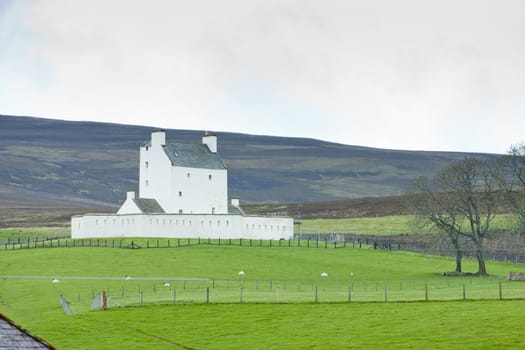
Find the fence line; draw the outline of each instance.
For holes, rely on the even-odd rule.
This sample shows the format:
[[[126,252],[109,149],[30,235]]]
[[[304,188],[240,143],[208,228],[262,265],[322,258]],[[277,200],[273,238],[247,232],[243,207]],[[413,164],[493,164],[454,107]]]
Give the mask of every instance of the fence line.
[[[153,248],[177,248],[198,245],[257,246],[273,248],[277,247],[312,248],[361,248],[387,250],[399,250],[412,251],[426,254],[454,256],[455,250],[448,247],[430,247],[428,242],[422,245],[417,243],[401,242],[394,237],[372,236],[365,236],[346,234],[303,235],[304,239],[299,238],[286,240],[238,239],[182,238],[164,238],[154,239],[138,238],[104,239],[91,238],[87,239],[72,239],[68,237],[63,237],[24,239],[11,240],[7,242],[0,243],[0,251],[5,250],[31,249],[38,248],[64,248],[87,247],[98,247],[128,249]],[[485,250],[486,260],[520,263],[525,262],[525,248],[494,248],[490,247]],[[463,249],[464,258],[475,258],[475,249]]]
[[[6,243],[0,244],[0,250],[12,250],[42,248],[64,248],[87,247],[98,247],[128,249],[153,248],[174,248],[185,247],[195,245],[237,246],[264,247],[279,247],[283,248],[288,247],[321,248],[344,248],[348,246],[361,248],[364,244],[356,241],[352,242],[330,240],[309,240],[293,239],[285,240],[241,239],[180,238],[166,239],[168,238],[156,239],[135,238],[113,239],[99,239],[95,238],[83,239],[73,239],[66,237],[59,237],[61,238],[30,239],[22,241],[16,240]]]
[[[477,278],[454,280],[401,280],[395,281],[375,280],[367,280],[329,285],[312,281],[268,280],[264,281],[248,280],[215,280],[206,282],[190,281],[166,287],[155,283],[147,288],[144,284],[115,287],[105,289],[111,307],[119,307],[161,304],[189,304],[276,303],[323,303],[390,302],[481,300],[504,300],[525,299],[525,283],[504,281],[500,279],[488,279],[484,281]],[[90,290],[91,296],[81,298],[81,293],[69,298],[75,301],[71,307],[79,309],[83,304],[91,304],[92,297],[96,297],[94,290]]]

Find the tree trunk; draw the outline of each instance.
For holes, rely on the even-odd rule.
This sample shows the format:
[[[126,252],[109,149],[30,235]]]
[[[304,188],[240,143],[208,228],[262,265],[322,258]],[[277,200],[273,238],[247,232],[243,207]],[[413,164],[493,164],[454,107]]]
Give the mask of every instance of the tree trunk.
[[[480,276],[484,276],[488,275],[485,264],[485,261],[482,249],[482,247],[478,246],[477,249],[476,253],[476,257],[478,261],[478,273]]]
[[[462,253],[458,248],[456,251],[456,267],[455,272],[461,273],[462,271]]]
[[[459,237],[456,233],[450,232],[449,231],[448,237],[449,237],[456,252],[456,267],[455,272],[461,273],[462,271],[462,252],[460,246]]]

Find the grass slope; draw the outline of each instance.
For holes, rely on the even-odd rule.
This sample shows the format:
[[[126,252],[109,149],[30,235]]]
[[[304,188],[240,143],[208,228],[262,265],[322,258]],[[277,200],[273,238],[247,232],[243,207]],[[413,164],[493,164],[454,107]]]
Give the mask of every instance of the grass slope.
[[[101,313],[87,311],[93,291],[107,290],[118,291],[126,282],[126,292],[139,289],[151,291],[153,281],[123,281],[122,276],[158,278],[157,283],[168,277],[201,277],[239,281],[238,270],[244,270],[251,289],[255,280],[305,281],[328,288],[347,285],[353,281],[359,288],[379,281],[381,287],[388,279],[399,285],[401,281],[440,283],[439,272],[450,270],[453,263],[451,259],[400,252],[389,252],[355,248],[325,249],[218,246],[201,245],[181,248],[160,249],[66,248],[30,249],[0,252],[0,269],[5,276],[73,276],[118,277],[119,281],[99,280],[64,280],[59,284],[52,284],[49,279],[0,279],[0,310],[19,323],[62,349],[159,349],[182,348],[204,349],[245,348],[262,349],[368,347],[405,348],[454,348],[460,345],[465,348],[521,348],[524,344],[521,321],[525,315],[525,301],[500,301],[407,303],[267,304],[225,304],[128,307]],[[525,266],[488,262],[489,273],[502,276],[511,270],[522,270]],[[66,317],[58,302],[58,294],[66,296],[76,313]],[[461,279],[457,282],[483,286],[479,279]],[[465,269],[475,271],[476,263],[465,260]],[[329,278],[319,277],[320,271],[328,271]],[[492,295],[496,298],[497,290],[493,289]]]
[[[59,320],[53,324],[44,325],[38,330],[56,341],[56,345],[63,349],[252,349],[443,349],[519,349],[525,346],[525,332],[521,326],[525,313],[525,301],[507,301],[499,302],[484,301],[480,302],[443,302],[388,304],[340,304],[266,305],[262,304],[230,305],[194,305],[119,309],[103,313],[92,313]],[[64,329],[72,336],[64,336]]]

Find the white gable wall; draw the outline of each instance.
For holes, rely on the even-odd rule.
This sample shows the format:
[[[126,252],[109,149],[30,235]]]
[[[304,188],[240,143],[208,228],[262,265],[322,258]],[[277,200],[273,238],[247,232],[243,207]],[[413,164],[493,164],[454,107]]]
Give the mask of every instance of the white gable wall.
[[[117,212],[118,215],[127,214],[134,214],[143,213],[134,201],[135,196],[135,192],[133,191],[128,191],[127,193],[127,197],[125,201]]]
[[[179,167],[171,167],[171,203],[165,207],[165,211],[172,213],[179,213],[182,209],[182,213],[207,214],[228,214],[227,200],[228,196],[227,189],[227,171],[224,169],[210,169]]]
[[[155,198],[157,201],[166,212],[168,208],[172,191],[171,186],[171,162],[165,154],[161,144],[152,142],[152,144],[148,146],[142,146],[140,149],[139,161],[140,159],[139,172],[139,197],[144,198]]]

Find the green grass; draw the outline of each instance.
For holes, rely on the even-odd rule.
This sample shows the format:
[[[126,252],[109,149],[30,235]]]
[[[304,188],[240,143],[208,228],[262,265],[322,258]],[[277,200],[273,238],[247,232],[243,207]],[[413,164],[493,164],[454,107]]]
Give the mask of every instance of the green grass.
[[[301,220],[301,231],[306,234],[325,233],[350,233],[383,236],[405,234],[409,234],[421,231],[416,228],[414,216],[408,215],[399,215],[397,216],[391,216],[359,218],[331,219],[307,219]],[[504,230],[513,227],[513,217],[509,215],[497,215],[492,225],[492,229],[497,230]],[[299,225],[295,225],[295,234],[299,234]]]
[[[77,316],[63,317],[52,324],[41,324],[37,331],[55,340],[56,345],[61,349],[167,349],[180,348],[203,349],[365,349],[377,348],[406,349],[519,349],[525,346],[524,332],[522,325],[525,314],[525,301],[481,302],[461,302],[334,304],[272,304],[155,306],[151,307],[116,309],[102,313],[94,312]]]
[[[525,298],[525,284],[507,282],[502,279],[510,270],[525,270],[525,265],[488,262],[488,271],[495,276],[491,278],[444,278],[439,273],[451,270],[454,264],[452,259],[398,251],[392,252],[350,247],[333,249],[317,248],[197,245],[188,247],[151,249],[85,248],[44,248],[0,251],[0,271],[3,276],[48,276],[44,279],[17,279],[5,278],[0,280],[0,310],[28,329],[62,349],[176,349],[178,344],[188,348],[209,349],[239,348],[262,349],[367,347],[406,348],[454,348],[476,339],[481,342],[469,344],[491,348],[522,348],[523,337],[517,337],[525,311],[525,301],[469,301],[389,303],[398,300],[424,300],[424,285],[429,287],[430,299],[461,299],[463,284],[467,289],[467,298],[484,299],[498,299],[498,282],[503,284],[504,298]],[[92,294],[105,289],[116,300],[126,305],[139,304],[138,291],[143,291],[146,303],[171,303],[172,288],[177,289],[178,305],[130,307],[102,312],[88,312]],[[207,281],[172,282],[171,288],[164,290],[161,283],[167,278],[207,278]],[[58,297],[61,293],[68,299],[75,314],[67,317],[59,306]],[[465,271],[476,271],[476,263],[467,259],[464,264]],[[211,304],[205,305],[205,287],[211,288]],[[239,289],[245,285],[244,304],[239,305]],[[258,293],[270,295],[262,304],[256,303]],[[346,303],[348,287],[353,286],[352,303]],[[319,304],[314,304],[314,287],[319,287]],[[62,277],[61,284],[51,284],[50,276]],[[66,279],[74,276],[91,276],[93,279]],[[388,289],[388,303],[384,303],[384,286]],[[124,281],[124,275],[132,275],[136,280]],[[322,271],[329,272],[328,278],[319,277]],[[280,293],[281,304],[276,304],[276,293]],[[242,279],[238,274],[241,269],[247,273]],[[482,327],[474,327],[482,319]],[[103,280],[112,276],[118,280]],[[335,300],[339,303],[324,303]]]
[[[15,227],[13,228],[0,228],[0,242],[8,242],[6,241],[18,242],[18,240],[25,242],[29,239],[32,240],[36,238],[41,239],[56,237],[62,237],[71,235],[71,229],[68,227]]]
[[[353,233],[357,234],[384,235],[391,235],[411,233],[414,231],[413,226],[414,221],[413,216],[384,216],[386,217],[368,218],[331,219],[310,219],[302,220],[301,229],[304,234],[312,233]],[[295,233],[299,234],[299,228],[296,224]]]

